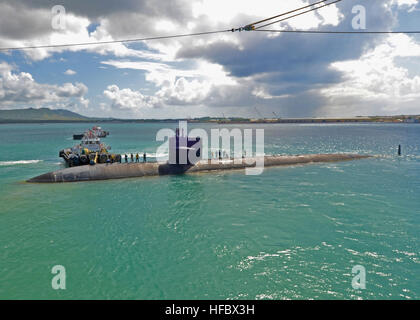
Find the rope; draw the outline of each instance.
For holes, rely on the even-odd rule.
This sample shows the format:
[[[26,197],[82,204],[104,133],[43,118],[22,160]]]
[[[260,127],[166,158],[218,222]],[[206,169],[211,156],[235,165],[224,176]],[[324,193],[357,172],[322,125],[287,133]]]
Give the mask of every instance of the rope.
[[[265,32],[286,33],[293,33],[314,34],[420,34],[420,31],[322,31],[300,30],[275,30],[261,29],[257,29],[254,31]]]
[[[273,22],[268,23],[261,26],[256,27],[255,30],[257,30],[270,25],[287,20],[291,18],[299,16],[309,12],[314,11],[319,9],[342,1],[343,0],[336,0],[334,1],[324,5],[313,8],[309,10],[305,11],[299,13],[282,19],[277,20]]]
[[[156,40],[177,38],[195,36],[214,34],[227,32],[231,32],[231,29],[227,30],[223,30],[204,32],[185,34],[164,36],[132,39],[113,40],[107,41],[88,42],[80,43],[63,44],[41,45],[14,47],[0,48],[0,51],[15,50],[37,49],[44,48],[52,48],[69,47],[78,46],[99,45],[117,43],[123,43],[145,41],[149,41]]]
[[[299,11],[313,6],[318,4],[323,3],[330,0],[323,0],[300,8],[292,10],[288,12],[277,15],[266,19],[262,20],[249,24],[250,25],[254,25],[262,23],[279,17],[282,16]]]

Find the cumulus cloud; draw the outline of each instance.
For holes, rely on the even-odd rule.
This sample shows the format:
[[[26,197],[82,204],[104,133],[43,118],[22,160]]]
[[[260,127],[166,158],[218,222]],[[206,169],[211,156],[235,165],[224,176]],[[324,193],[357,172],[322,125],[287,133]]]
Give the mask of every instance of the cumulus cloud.
[[[417,74],[411,74],[407,68],[398,64],[397,58],[405,58],[420,57],[420,45],[416,43],[406,35],[391,35],[382,44],[367,52],[359,59],[333,63],[330,67],[337,70],[343,74],[344,81],[322,90],[322,94],[328,98],[328,113],[337,115],[344,104],[346,107],[345,113],[353,115],[362,113],[367,114],[374,112],[385,114],[418,112],[418,102],[420,98],[420,69]]]
[[[61,86],[48,84],[42,84],[35,81],[30,73],[24,72],[15,72],[12,66],[4,62],[0,62],[0,106],[4,107],[20,105],[23,106],[31,106],[35,105],[40,106],[48,104],[48,105],[53,106],[59,103],[68,102],[74,99],[80,102],[83,106],[87,106],[88,100],[84,97],[89,89],[82,83],[66,83]]]
[[[52,26],[52,20],[54,16],[51,11],[54,3],[49,6],[44,1],[44,4],[24,1],[5,1],[0,4],[0,47],[9,47],[38,46],[111,41],[116,39],[111,35],[112,25],[110,25],[109,20],[104,18],[99,18],[97,28],[90,33],[88,27],[92,25],[93,21],[89,16],[79,15],[68,9],[72,7],[69,2],[67,8],[65,19],[65,29],[54,29]],[[118,57],[132,57],[152,59],[161,59],[160,54],[155,54],[145,51],[131,49],[121,43],[107,44],[84,46],[45,48],[41,48],[23,51],[29,59],[36,61],[42,60],[49,57],[54,53],[60,53],[66,51],[84,51],[98,53],[102,55],[112,54]],[[102,3],[99,2],[95,5],[102,7]]]
[[[158,86],[161,86],[168,82],[175,82],[177,78],[181,77],[190,78],[196,78],[210,81],[216,85],[229,84],[233,85],[236,84],[236,80],[227,73],[221,65],[216,64],[212,64],[202,60],[198,61],[195,61],[193,65],[188,67],[178,67],[175,65],[167,63],[161,63],[137,61],[126,61],[108,60],[102,62],[102,64],[109,65],[121,69],[128,69],[141,70],[146,72],[146,79]]]
[[[411,7],[416,5],[417,3],[418,5],[418,0],[393,0],[392,4],[395,4],[399,6],[407,6]]]
[[[144,108],[151,108],[156,106],[158,102],[156,98],[143,95],[141,92],[132,90],[128,88],[124,89],[120,89],[117,85],[110,85],[104,92],[105,97],[111,100],[111,106],[118,109],[125,110],[139,111]]]
[[[63,73],[66,75],[75,75],[76,73],[74,70],[68,69]]]
[[[193,105],[197,106],[207,103],[207,101],[217,88],[221,86],[230,87],[237,85],[236,80],[229,76],[220,65],[210,63],[203,61],[198,62],[188,68],[181,68],[169,64],[159,63],[128,61],[122,61],[109,60],[101,63],[122,69],[130,69],[141,70],[145,72],[145,79],[153,84],[158,88],[153,97],[149,97],[149,101],[153,101],[154,106],[159,106],[170,105],[174,106]],[[124,99],[119,99],[119,103],[114,103],[115,99],[115,95],[109,95],[109,88],[104,92],[105,96],[113,101],[112,105],[116,105],[119,109],[125,100],[130,109],[133,107],[129,101]],[[128,88],[124,95],[130,96],[134,93]],[[140,109],[143,104],[141,103],[138,106]],[[137,96],[141,95],[138,91]]]
[[[121,89],[116,85],[110,85],[104,92],[105,97],[111,101],[111,107],[122,110],[140,111],[145,108],[152,108],[170,105],[199,105],[203,103],[208,96],[211,88],[209,84],[200,82],[196,80],[192,80],[190,81],[182,77],[173,82],[169,82],[153,95],[145,95],[138,91],[127,88]]]

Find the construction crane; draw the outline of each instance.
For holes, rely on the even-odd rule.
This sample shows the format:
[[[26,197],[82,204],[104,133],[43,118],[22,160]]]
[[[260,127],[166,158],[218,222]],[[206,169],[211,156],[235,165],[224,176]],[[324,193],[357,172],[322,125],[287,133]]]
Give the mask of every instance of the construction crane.
[[[263,119],[264,118],[260,112],[258,110],[256,106],[255,109],[255,110],[258,115],[260,118],[261,119]]]

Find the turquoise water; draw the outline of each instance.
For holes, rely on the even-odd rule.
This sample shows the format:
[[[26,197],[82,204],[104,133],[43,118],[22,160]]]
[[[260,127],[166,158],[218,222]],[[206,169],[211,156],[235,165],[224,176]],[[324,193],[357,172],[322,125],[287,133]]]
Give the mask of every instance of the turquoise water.
[[[261,176],[247,176],[241,171],[165,177],[51,185],[26,184],[26,179],[63,166],[57,154],[60,149],[73,145],[71,134],[81,132],[88,126],[81,124],[32,124],[28,125],[0,125],[0,299],[265,299],[420,299],[419,229],[420,225],[420,124],[256,125],[265,129],[265,153],[299,154],[325,152],[353,152],[377,155],[373,158],[359,161],[266,169]],[[153,154],[161,142],[155,142],[156,132],[167,124],[105,124],[103,128],[112,132],[106,142],[117,152],[146,151]],[[62,264],[67,270],[66,290],[56,291],[51,288],[51,267]],[[356,264],[366,267],[366,290],[352,289],[352,269]],[[403,157],[396,157],[397,144],[403,145]]]

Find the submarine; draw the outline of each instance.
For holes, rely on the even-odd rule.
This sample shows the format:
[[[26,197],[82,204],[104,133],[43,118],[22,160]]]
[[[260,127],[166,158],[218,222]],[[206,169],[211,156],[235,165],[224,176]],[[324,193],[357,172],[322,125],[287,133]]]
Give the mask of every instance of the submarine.
[[[194,164],[145,163],[118,163],[98,164],[91,166],[83,166],[68,168],[40,175],[26,181],[32,183],[51,183],[74,182],[102,180],[145,177],[167,175],[171,175],[191,173],[237,170],[255,167],[258,161],[263,159],[253,158],[241,159],[240,163],[230,160],[222,160],[214,164],[212,160],[201,160]],[[305,164],[347,161],[367,158],[371,157],[367,155],[349,154],[309,154],[305,155],[284,156],[284,155],[264,156],[264,167],[299,165]]]
[[[169,159],[166,163],[156,162],[127,162],[123,163],[119,162],[95,163],[88,165],[71,167],[43,174],[28,180],[29,183],[56,183],[90,181],[144,177],[182,174],[191,173],[249,169],[253,170],[258,169],[260,170],[266,167],[294,165],[343,161],[362,159],[371,157],[367,155],[351,154],[344,153],[338,154],[317,154],[295,155],[277,155],[242,158],[238,158],[234,159],[221,157],[220,150],[218,159],[201,159],[202,142],[200,137],[188,137],[180,134],[178,128],[175,135],[169,139]]]

